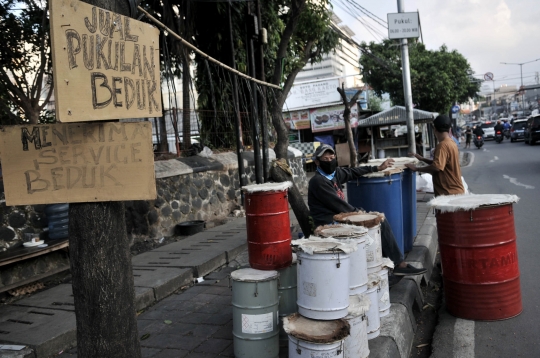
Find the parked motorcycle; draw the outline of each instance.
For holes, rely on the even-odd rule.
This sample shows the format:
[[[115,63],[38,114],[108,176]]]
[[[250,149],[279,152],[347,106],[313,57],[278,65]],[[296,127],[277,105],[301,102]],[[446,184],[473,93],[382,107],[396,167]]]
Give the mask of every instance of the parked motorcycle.
[[[495,134],[495,141],[499,144],[503,141],[504,137],[502,132],[499,130],[497,130]]]
[[[475,135],[473,142],[474,142],[475,146],[479,149],[483,146],[484,142],[483,136],[479,135]]]

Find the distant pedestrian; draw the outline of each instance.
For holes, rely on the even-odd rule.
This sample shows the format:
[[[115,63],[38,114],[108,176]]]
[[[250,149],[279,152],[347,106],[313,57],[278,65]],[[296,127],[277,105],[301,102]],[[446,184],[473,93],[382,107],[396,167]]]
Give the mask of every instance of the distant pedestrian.
[[[468,127],[467,125],[465,133],[466,136],[465,149],[470,147],[472,135],[472,130],[469,125]]]

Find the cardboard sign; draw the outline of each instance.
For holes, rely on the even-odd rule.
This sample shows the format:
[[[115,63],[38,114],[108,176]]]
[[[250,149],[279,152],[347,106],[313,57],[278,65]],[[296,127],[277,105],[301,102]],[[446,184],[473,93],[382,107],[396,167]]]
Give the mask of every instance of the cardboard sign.
[[[160,77],[159,66],[159,30],[151,25],[75,0],[50,0],[50,13],[56,117],[60,122],[75,122],[130,118],[157,117],[162,116]]]
[[[156,199],[156,193],[151,126],[150,122],[136,123],[94,123],[8,126],[0,128],[0,150],[2,154],[2,165],[6,205],[19,205],[129,200]]]

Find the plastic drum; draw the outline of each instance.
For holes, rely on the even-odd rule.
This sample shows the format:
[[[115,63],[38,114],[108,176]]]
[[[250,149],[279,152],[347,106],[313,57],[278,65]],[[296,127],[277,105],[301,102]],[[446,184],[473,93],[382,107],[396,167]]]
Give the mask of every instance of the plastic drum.
[[[373,212],[368,213],[364,212],[357,212],[355,213],[342,213],[334,216],[334,220],[341,223],[345,223],[353,225],[366,227],[368,230],[368,234],[366,238],[366,257],[368,274],[380,271],[382,262],[381,231],[380,224],[385,218],[383,213]]]
[[[520,199],[515,195],[493,194],[465,195],[440,196],[431,200],[428,204],[436,209],[436,218],[446,304],[448,312],[457,317],[474,320],[500,320],[510,318],[520,314],[522,310],[522,302],[520,284],[520,276],[517,251],[513,204]]]
[[[277,271],[264,271],[247,268],[231,272],[232,290],[233,322],[233,340],[235,357],[249,358],[253,356],[253,352],[257,352],[257,357],[277,358],[279,354],[278,306],[279,302],[278,291],[278,279],[279,275]]]
[[[284,319],[284,328],[289,337],[289,358],[323,358],[344,357],[344,340],[350,333],[349,325],[346,320],[341,319],[329,321],[318,321],[303,317],[298,314],[294,314]],[[256,352],[257,357],[260,352]]]
[[[367,312],[369,311],[370,303],[369,298],[365,295],[359,294],[361,295],[353,295],[349,297],[349,313],[345,318],[348,322],[350,326],[350,335],[345,340],[345,351],[344,358],[367,358],[370,352],[369,350],[367,334]]]
[[[325,239],[313,240],[311,235],[310,240],[297,240],[303,243],[299,245],[298,258],[298,280],[297,299],[298,311],[303,317],[322,320],[332,320],[345,317],[348,311],[349,297],[350,253],[356,251],[356,241],[350,240],[344,244],[345,240]]]
[[[357,250],[350,255],[350,270],[349,295],[361,294],[367,290],[367,282],[368,278],[366,252],[366,242],[368,229],[363,227],[343,224],[338,224],[336,225],[327,225],[318,227],[315,231],[315,235],[328,238],[331,237],[338,239],[351,239],[357,241]]]
[[[288,188],[292,186],[292,182],[270,183],[250,185],[241,187],[245,194],[245,205],[248,244],[249,263],[252,268],[263,270],[276,270],[290,266],[292,258],[291,244],[291,236],[288,197]]]
[[[368,289],[365,293],[369,299],[371,304],[367,313],[368,318],[367,325],[367,334],[368,340],[374,339],[379,336],[380,332],[380,324],[379,301],[378,292],[380,279],[377,274],[368,274]]]

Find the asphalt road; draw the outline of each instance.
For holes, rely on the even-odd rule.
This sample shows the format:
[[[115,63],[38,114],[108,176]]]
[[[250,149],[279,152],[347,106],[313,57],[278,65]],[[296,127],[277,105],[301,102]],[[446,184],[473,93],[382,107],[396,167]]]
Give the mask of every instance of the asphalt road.
[[[433,358],[460,357],[492,358],[497,357],[540,357],[540,340],[538,339],[540,311],[540,225],[540,145],[533,146],[525,145],[522,141],[513,143],[505,139],[500,145],[491,140],[486,142],[482,149],[473,148],[469,150],[474,156],[470,165],[462,169],[462,174],[471,191],[476,194],[514,194],[520,197],[520,201],[514,205],[523,308],[523,312],[518,316],[504,321],[486,322],[464,320],[453,317],[441,310],[438,324],[433,343]]]

